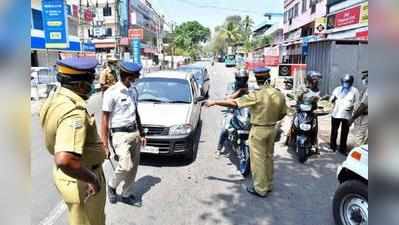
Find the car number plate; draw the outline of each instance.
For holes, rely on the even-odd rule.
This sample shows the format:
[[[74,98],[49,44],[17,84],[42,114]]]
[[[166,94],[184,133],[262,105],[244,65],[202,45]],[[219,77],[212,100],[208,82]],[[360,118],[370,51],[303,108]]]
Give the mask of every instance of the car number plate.
[[[159,148],[151,146],[145,146],[145,147],[141,149],[141,152],[145,153],[158,154],[159,154]]]

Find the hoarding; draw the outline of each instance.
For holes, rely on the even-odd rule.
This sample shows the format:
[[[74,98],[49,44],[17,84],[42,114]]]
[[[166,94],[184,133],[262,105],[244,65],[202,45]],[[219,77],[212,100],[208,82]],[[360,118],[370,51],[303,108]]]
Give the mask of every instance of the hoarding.
[[[317,34],[321,34],[325,33],[327,24],[327,18],[325,17],[319,17],[321,18],[316,18],[315,21],[314,33]]]
[[[360,23],[367,23],[368,25],[368,2],[364,3],[361,6],[360,19]]]
[[[56,48],[60,49],[69,48],[68,33],[67,28],[66,9],[64,0],[42,0],[43,20],[44,29],[45,37],[45,48]]]
[[[136,38],[142,40],[143,40],[144,36],[144,30],[142,28],[138,28],[136,29],[129,29],[128,35],[129,39],[133,39]]]
[[[141,64],[141,40],[137,38],[134,38],[132,42],[133,58],[133,62],[139,64]]]
[[[356,24],[358,24],[360,19],[360,12],[361,6],[358,6],[353,8],[337,13],[335,16],[335,28],[351,25]]]

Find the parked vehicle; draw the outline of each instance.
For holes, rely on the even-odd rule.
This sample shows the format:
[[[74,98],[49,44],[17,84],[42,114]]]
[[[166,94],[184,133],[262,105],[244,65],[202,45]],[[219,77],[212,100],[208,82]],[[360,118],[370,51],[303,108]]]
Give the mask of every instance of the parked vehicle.
[[[231,119],[227,119],[231,122],[228,131],[228,136],[227,141],[233,151],[237,154],[239,161],[239,167],[240,173],[244,176],[249,175],[250,171],[250,150],[248,141],[249,137],[250,127],[251,129],[250,120],[250,114],[248,108],[244,108],[240,109],[231,109],[223,110],[225,117],[232,117]]]
[[[31,100],[37,100],[41,98],[46,98],[49,94],[55,87],[60,86],[60,85],[56,78],[56,74],[53,68],[45,67],[33,67],[32,66],[30,75],[31,79]]]
[[[337,170],[337,176],[339,183],[339,185],[335,193],[333,200],[333,215],[336,225],[368,225],[368,145],[364,145],[353,149],[349,154],[347,158]]]
[[[318,146],[317,134],[318,125],[317,114],[314,112],[317,108],[317,106],[312,99],[305,99],[296,105],[296,109],[297,111],[293,118],[293,124],[292,128],[293,130],[289,139],[289,145],[294,146],[296,152],[298,157],[298,161],[302,163],[306,162],[309,156],[310,156],[314,153],[313,149],[317,150]]]
[[[195,156],[194,148],[195,138],[200,124],[201,102],[204,98],[200,94],[197,84],[192,73],[179,71],[160,71],[152,73],[146,74],[137,81],[136,85],[139,95],[138,109],[147,139],[147,145],[141,149],[142,153],[158,154],[163,155],[175,155],[180,154],[184,155],[186,159],[192,161]]]
[[[210,83],[210,78],[207,70],[205,66],[198,63],[196,64],[188,65],[177,68],[177,71],[182,71],[189,72],[193,73],[195,79],[200,90],[201,96],[208,97],[209,97]]]
[[[226,55],[225,58],[225,66],[228,67],[235,67],[236,65],[236,56],[233,54],[229,54],[231,55]]]

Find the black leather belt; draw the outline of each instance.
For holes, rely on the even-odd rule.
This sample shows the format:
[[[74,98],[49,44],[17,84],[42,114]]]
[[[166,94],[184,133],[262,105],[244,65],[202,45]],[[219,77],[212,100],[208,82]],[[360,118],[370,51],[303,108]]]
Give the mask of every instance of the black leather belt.
[[[136,124],[133,125],[125,127],[113,128],[111,128],[112,133],[121,132],[125,132],[129,133],[136,132],[138,130]]]
[[[266,124],[262,125],[258,124],[251,124],[252,126],[259,127],[273,127],[277,124],[275,123],[271,124]]]
[[[95,165],[94,165],[90,168],[93,170],[95,170],[101,167],[101,164],[97,164]]]

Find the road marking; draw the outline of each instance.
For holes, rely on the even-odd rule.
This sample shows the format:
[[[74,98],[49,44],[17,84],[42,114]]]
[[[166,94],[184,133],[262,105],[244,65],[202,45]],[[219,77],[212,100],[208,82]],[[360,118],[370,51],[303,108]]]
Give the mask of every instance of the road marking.
[[[51,211],[48,216],[39,223],[39,225],[54,225],[55,223],[59,218],[67,209],[66,204],[63,202],[59,202],[56,207],[52,210]]]

